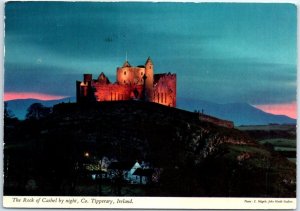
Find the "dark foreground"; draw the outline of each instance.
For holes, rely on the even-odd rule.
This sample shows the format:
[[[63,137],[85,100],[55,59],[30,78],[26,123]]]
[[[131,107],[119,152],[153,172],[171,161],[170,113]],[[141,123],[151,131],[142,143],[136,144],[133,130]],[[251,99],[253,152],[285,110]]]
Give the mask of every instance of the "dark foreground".
[[[52,196],[56,195],[105,196],[188,196],[211,197],[296,197],[296,165],[288,160],[284,155],[268,145],[258,142],[256,137],[236,129],[220,127],[208,122],[200,121],[196,113],[188,112],[151,103],[129,101],[131,102],[111,102],[95,104],[87,106],[68,103],[55,106],[52,113],[43,118],[20,121],[10,118],[6,118],[4,136],[5,141],[4,152],[4,195],[39,195]],[[140,165],[140,170],[132,169],[135,164]]]

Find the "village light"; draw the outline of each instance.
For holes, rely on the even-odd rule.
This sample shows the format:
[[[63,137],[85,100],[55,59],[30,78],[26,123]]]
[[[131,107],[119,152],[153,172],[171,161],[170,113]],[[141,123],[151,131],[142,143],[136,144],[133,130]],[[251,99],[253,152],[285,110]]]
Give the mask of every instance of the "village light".
[[[90,157],[89,152],[85,152],[84,155],[85,157],[89,157],[89,155]]]

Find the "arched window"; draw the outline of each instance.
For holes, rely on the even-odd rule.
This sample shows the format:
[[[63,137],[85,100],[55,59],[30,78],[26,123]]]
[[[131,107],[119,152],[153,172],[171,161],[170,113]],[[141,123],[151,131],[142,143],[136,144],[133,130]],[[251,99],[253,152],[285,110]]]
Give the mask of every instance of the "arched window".
[[[124,71],[124,75],[126,75],[126,71]]]

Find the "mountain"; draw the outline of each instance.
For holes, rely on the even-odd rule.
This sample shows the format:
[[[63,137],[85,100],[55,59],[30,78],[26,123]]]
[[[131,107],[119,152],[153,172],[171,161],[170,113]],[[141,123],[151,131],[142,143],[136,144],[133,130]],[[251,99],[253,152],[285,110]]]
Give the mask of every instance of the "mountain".
[[[283,115],[276,115],[265,112],[250,105],[246,103],[241,103],[221,104],[205,101],[197,100],[177,99],[178,104],[177,107],[185,110],[192,111],[198,110],[202,113],[202,108],[204,113],[209,115],[228,120],[233,121],[236,126],[243,125],[265,125],[274,123],[279,124],[296,124],[296,120]],[[47,107],[51,107],[56,104],[63,102],[74,102],[77,100],[74,98],[66,98],[58,100],[45,101],[33,99],[24,99],[7,101],[9,109],[14,113],[17,118],[21,119],[25,118],[27,108],[33,103],[40,103]]]
[[[66,103],[69,102],[75,102],[75,98],[62,98],[64,99],[54,100],[47,100],[29,99],[19,99],[7,101],[8,108],[15,116],[16,117],[21,120],[24,120],[29,106],[34,103],[40,103],[46,107],[53,107],[53,105],[64,102]]]
[[[233,121],[237,125],[261,125],[274,124],[272,123],[279,124],[296,124],[296,120],[284,115],[276,115],[265,112],[250,105],[246,103],[238,103],[220,104],[206,101],[196,100],[189,100],[179,99],[177,107],[180,108],[191,111],[198,110],[202,113],[202,108],[204,113],[213,116],[215,116],[219,118]]]
[[[232,128],[221,127],[199,119],[199,115],[194,113],[153,103],[147,103],[140,101],[116,101],[114,102],[104,102],[86,105],[71,103],[59,104],[53,107],[53,112],[48,116],[39,120],[13,121],[5,125],[4,130],[5,139],[4,156],[5,171],[4,194],[9,195],[69,195],[93,196],[97,195],[110,196],[118,194],[124,196],[191,196],[214,197],[295,197],[296,166],[278,153],[271,151],[248,136],[245,132]],[[119,169],[114,178],[113,171],[107,172],[107,176],[112,175],[112,179],[98,180],[93,181],[91,175],[97,173],[96,168],[103,157],[124,163],[144,161],[156,172],[156,182],[143,187],[133,185],[122,180]],[[118,189],[119,194],[110,190]],[[38,185],[29,185],[33,183]]]

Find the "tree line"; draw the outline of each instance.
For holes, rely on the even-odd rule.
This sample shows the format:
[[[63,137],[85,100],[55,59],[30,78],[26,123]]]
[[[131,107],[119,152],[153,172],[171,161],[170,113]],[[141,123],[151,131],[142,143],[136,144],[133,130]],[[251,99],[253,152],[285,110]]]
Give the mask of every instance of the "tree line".
[[[50,107],[46,107],[40,103],[33,103],[27,108],[27,112],[25,118],[29,120],[38,120],[47,116],[52,112],[52,108]],[[14,114],[8,107],[8,103],[6,101],[4,104],[4,119],[14,119],[16,118]]]

